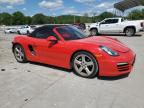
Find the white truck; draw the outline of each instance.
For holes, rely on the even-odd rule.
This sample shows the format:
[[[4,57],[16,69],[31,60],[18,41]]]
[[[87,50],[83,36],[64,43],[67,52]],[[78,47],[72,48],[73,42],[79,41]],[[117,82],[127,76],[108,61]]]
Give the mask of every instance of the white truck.
[[[102,21],[97,23],[95,23],[91,24],[89,27],[90,35],[106,34],[114,34],[121,33],[125,33],[126,36],[132,36],[136,34],[134,33],[141,32],[139,31],[144,30],[144,20],[137,20],[131,21],[125,20],[122,18],[107,18]]]
[[[25,25],[25,26],[21,26],[17,31],[18,34],[28,34],[32,32],[32,30],[33,32],[36,27],[36,26],[31,25],[33,26]]]

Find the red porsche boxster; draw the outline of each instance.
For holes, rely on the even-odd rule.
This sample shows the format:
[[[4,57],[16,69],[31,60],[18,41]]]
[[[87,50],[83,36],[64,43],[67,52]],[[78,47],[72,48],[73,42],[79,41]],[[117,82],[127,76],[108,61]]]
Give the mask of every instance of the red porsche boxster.
[[[13,41],[13,47],[12,49],[15,57],[18,62],[23,63],[29,61],[37,62],[52,65],[58,67],[60,67],[74,70],[74,73],[82,77],[88,78],[92,78],[96,76],[96,75],[103,76],[117,76],[130,73],[132,70],[135,60],[135,53],[129,48],[116,39],[111,37],[101,36],[88,36],[79,30],[72,26],[52,25],[46,25],[38,28],[30,34],[22,36],[16,36]]]

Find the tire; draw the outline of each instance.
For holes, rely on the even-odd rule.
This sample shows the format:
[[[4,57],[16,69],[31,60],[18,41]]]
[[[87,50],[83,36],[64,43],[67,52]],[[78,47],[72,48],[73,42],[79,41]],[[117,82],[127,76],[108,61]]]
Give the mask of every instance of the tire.
[[[98,72],[99,69],[98,64],[94,56],[87,52],[83,51],[77,53],[73,56],[72,61],[72,67],[74,71],[74,75],[75,74],[84,78],[93,78],[97,76]]]
[[[98,34],[98,30],[96,29],[91,29],[90,31],[90,35],[95,36],[99,35]]]
[[[125,33],[126,36],[134,36],[135,35],[135,31],[134,28],[126,28]]]
[[[14,46],[13,51],[15,58],[17,61],[17,62],[22,63],[26,63],[27,61],[25,53],[23,47],[20,45],[18,44]]]
[[[81,23],[80,26],[84,31],[86,29],[86,25],[83,23]]]
[[[18,31],[18,34],[21,35],[20,31]]]
[[[31,32],[27,31],[27,35]]]

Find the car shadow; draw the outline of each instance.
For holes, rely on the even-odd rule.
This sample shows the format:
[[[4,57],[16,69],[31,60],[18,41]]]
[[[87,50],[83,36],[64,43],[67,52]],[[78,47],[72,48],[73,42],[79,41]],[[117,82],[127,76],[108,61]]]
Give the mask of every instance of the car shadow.
[[[115,36],[128,37],[141,37],[143,35],[139,34],[135,34],[134,36],[125,36],[125,34],[101,34],[98,36],[113,36],[111,37]]]
[[[71,69],[67,69],[63,68],[50,65],[46,64],[39,63],[35,62],[28,62],[31,64],[35,65],[42,66],[54,69],[59,70],[70,73],[74,71]],[[106,76],[108,77],[101,76],[97,76],[98,81],[99,80],[104,80],[111,81],[123,79],[128,77],[130,75],[128,74],[124,74],[124,75],[113,77]],[[92,77],[94,78],[89,78],[91,79],[95,79],[96,77]]]
[[[123,74],[125,75],[111,77],[107,76],[98,76],[99,81],[100,80],[104,80],[111,81],[123,79],[128,77],[129,76],[129,72],[128,74]]]
[[[53,66],[51,65],[45,64],[34,62],[28,62],[31,64],[35,65],[42,66],[54,69],[63,71],[71,73],[69,72],[72,72],[72,69],[67,69],[60,67]]]

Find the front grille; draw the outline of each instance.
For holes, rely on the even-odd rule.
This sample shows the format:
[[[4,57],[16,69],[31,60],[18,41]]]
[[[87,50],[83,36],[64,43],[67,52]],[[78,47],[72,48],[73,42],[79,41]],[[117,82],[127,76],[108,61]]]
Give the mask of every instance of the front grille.
[[[129,70],[130,68],[128,63],[118,63],[117,66],[119,72],[120,70],[120,72]]]

